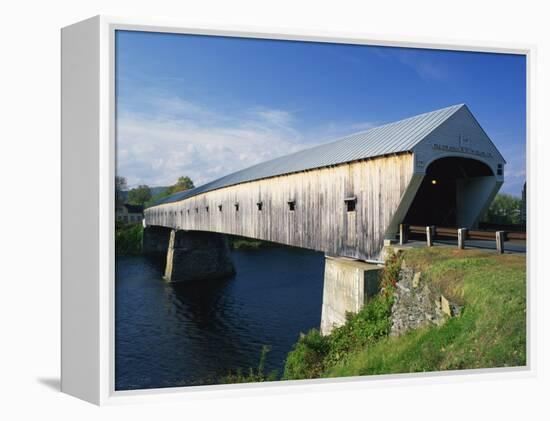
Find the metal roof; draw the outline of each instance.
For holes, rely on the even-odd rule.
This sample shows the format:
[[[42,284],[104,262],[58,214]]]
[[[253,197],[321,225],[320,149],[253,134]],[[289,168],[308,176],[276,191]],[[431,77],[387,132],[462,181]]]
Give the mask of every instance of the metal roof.
[[[153,206],[182,200],[209,191],[254,180],[340,164],[348,162],[390,154],[410,151],[417,144],[458,110],[466,105],[458,104],[373,128],[347,136],[338,140],[303,150],[246,168],[195,188],[174,194],[158,201]]]

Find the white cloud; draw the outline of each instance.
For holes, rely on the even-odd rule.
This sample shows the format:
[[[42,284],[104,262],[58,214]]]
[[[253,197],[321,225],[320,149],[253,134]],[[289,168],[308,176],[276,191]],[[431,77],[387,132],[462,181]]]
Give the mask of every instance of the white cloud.
[[[147,184],[152,186],[173,184],[180,175],[188,175],[199,185],[233,172],[266,160],[294,152],[304,147],[302,136],[292,127],[293,116],[284,110],[266,109],[247,111],[242,116],[232,118],[209,110],[199,105],[174,97],[156,97],[151,99],[148,105],[153,111],[146,114],[120,111],[117,126],[117,173],[126,177],[129,185]]]
[[[283,110],[263,109],[264,110],[259,110],[254,113],[256,115],[267,123],[276,126],[283,128],[288,128],[292,123],[293,119],[292,115],[288,112]]]
[[[117,126],[117,174],[126,177],[129,187],[145,184],[152,186],[172,185],[180,176],[188,175],[197,186],[256,164],[353,133],[373,127],[374,123],[366,121],[327,122],[308,130],[295,128],[299,122],[294,113],[287,110],[262,107],[255,107],[241,111],[219,112],[194,102],[163,92],[139,93],[129,101],[119,101]],[[147,111],[129,111],[138,109]]]

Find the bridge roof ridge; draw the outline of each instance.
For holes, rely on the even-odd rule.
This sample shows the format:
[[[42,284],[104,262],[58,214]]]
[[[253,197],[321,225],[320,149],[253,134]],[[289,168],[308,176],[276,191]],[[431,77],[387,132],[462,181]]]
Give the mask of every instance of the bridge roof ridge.
[[[174,194],[158,201],[152,206],[175,202],[203,193],[225,187],[255,180],[351,162],[391,154],[410,151],[422,140],[462,107],[468,107],[464,104],[458,104],[417,115],[371,128],[345,136],[335,140],[305,149],[245,168],[195,188]]]

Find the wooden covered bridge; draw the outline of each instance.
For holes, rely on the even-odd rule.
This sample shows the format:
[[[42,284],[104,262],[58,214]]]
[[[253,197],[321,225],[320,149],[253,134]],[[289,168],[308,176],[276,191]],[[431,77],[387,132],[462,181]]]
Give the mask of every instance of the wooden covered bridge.
[[[400,223],[474,228],[503,182],[504,159],[471,113],[466,105],[456,105],[371,129],[348,137],[250,167],[196,188],[172,195],[145,210],[145,224],[183,230],[216,232],[242,236],[321,251],[329,255],[350,257],[365,260],[378,260],[385,239],[395,238]]]
[[[144,247],[150,249],[179,248],[181,252],[169,255],[167,261],[167,279],[189,278],[189,267],[205,266],[194,259],[176,271],[177,261],[198,248],[197,234],[212,246],[216,241],[210,233],[231,234],[320,251],[328,256],[357,259],[364,262],[379,262],[385,239],[395,239],[400,224],[448,226],[474,228],[503,183],[505,160],[465,104],[459,104],[377,127],[247,168],[199,187],[172,195],[145,210],[144,223],[146,227]],[[226,255],[222,253],[208,259],[207,266],[214,267],[213,261],[217,259],[224,274],[231,270]],[[337,316],[326,318],[324,313],[323,318],[338,324]],[[333,292],[346,287],[333,284]],[[172,230],[172,238],[166,235],[166,229]],[[347,303],[342,308],[354,311]],[[191,232],[196,233],[194,239],[188,238]],[[328,290],[325,278],[325,296]],[[326,272],[334,269],[327,265]],[[334,279],[342,276],[334,274]]]

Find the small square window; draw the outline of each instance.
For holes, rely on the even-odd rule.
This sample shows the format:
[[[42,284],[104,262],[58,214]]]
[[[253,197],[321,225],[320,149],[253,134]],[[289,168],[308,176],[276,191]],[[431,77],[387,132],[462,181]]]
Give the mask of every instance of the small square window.
[[[357,203],[356,197],[347,197],[349,198],[345,198],[344,201],[346,205],[347,212],[355,212],[356,210],[356,201]]]
[[[294,200],[290,200],[286,203],[288,203],[289,209],[291,211],[295,211],[295,202]]]
[[[258,211],[262,211],[263,206],[263,202],[259,202],[257,203]]]

